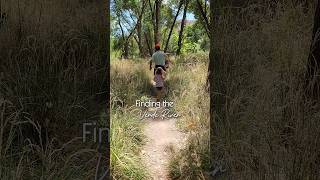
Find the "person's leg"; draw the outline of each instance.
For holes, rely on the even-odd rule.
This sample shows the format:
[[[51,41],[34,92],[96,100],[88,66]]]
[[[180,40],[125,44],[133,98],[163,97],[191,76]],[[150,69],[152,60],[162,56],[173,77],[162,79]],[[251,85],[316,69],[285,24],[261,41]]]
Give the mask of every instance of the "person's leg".
[[[163,95],[164,89],[164,87],[161,87],[160,94],[161,100],[164,96]]]
[[[165,91],[164,86],[161,90],[161,97],[164,97],[165,95]]]
[[[161,97],[164,97],[165,93],[164,90],[164,86],[161,90]]]
[[[157,88],[156,92],[157,90],[156,97],[156,101],[159,102],[160,100],[160,92]]]
[[[156,98],[158,102],[159,100],[160,102],[161,96],[162,87],[156,87],[157,94]]]

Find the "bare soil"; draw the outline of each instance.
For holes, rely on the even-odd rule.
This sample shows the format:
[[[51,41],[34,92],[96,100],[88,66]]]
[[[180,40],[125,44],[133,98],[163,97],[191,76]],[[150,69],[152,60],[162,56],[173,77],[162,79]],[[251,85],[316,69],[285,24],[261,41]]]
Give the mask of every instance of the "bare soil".
[[[177,151],[183,147],[185,143],[186,137],[184,133],[180,132],[176,126],[176,119],[150,119],[152,118],[146,120],[146,125],[144,131],[147,138],[147,142],[142,151],[142,156],[145,164],[148,169],[151,176],[154,180],[169,180],[168,173],[168,168],[167,168],[170,157],[170,153],[173,151]]]

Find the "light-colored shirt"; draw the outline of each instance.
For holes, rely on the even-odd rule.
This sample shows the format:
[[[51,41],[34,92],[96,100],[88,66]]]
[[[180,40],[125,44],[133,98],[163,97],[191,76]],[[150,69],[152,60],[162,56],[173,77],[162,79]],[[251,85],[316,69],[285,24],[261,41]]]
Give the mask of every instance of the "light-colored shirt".
[[[164,66],[165,64],[165,58],[166,56],[164,52],[159,50],[160,51],[156,51],[152,56],[152,62],[156,63],[154,64],[156,65],[160,65]]]

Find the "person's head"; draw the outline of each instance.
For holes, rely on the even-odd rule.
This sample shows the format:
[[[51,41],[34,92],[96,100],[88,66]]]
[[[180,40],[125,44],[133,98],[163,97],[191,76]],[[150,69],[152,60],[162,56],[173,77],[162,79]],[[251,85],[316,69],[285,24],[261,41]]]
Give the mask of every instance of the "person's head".
[[[160,44],[159,43],[155,45],[155,49],[156,51],[160,50]]]
[[[160,67],[159,66],[156,70],[156,74],[161,75],[162,73],[162,68]]]

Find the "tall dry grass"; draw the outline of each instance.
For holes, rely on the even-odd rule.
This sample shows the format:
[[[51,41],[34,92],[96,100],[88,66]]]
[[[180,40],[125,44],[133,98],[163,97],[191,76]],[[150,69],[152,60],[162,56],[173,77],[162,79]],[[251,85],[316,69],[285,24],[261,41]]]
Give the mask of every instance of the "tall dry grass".
[[[169,89],[167,99],[174,102],[175,107],[175,111],[181,115],[181,118],[177,120],[177,126],[188,136],[186,145],[183,149],[172,154],[168,169],[169,169],[169,174],[172,179],[205,179],[208,175],[204,172],[210,169],[209,146],[210,143],[209,138],[210,123],[209,122],[209,94],[206,81],[207,79],[207,73],[209,56],[208,53],[197,53],[195,54],[188,54],[184,56],[177,57],[171,70],[168,76],[167,86]]]
[[[208,58],[208,53],[201,53],[197,54],[190,54],[172,59],[172,65],[168,71],[168,75],[165,82],[166,90],[165,100],[174,102],[174,111],[180,114],[183,117],[177,120],[177,126],[189,136],[187,146],[180,152],[175,152],[169,153],[172,159],[168,168],[171,178],[198,177],[202,169],[209,169],[209,105],[209,95],[206,89],[206,74]],[[148,172],[145,169],[145,165],[141,163],[141,149],[145,142],[145,137],[143,134],[144,121],[138,118],[138,114],[135,113],[139,107],[135,107],[135,100],[147,100],[152,97],[152,71],[149,71],[147,59],[121,60],[115,59],[111,61],[111,153],[111,165],[112,177],[115,179],[150,179]]]
[[[110,154],[111,158],[111,175],[113,179],[150,179],[149,174],[146,170],[145,164],[142,163],[141,152],[143,146],[146,140],[143,132],[144,122],[138,116],[136,110],[140,108],[135,106],[135,101],[151,98],[151,92],[152,86],[151,82],[152,72],[149,72],[147,60],[143,59],[126,60],[112,59],[110,72],[111,74],[110,84],[111,90],[110,110],[111,118]]]
[[[66,1],[8,0],[1,3],[1,12],[7,13],[7,18],[0,30],[0,69],[1,73],[0,82],[1,109],[0,150],[1,163],[0,168],[0,179],[88,179],[96,176],[97,162],[101,155],[93,142],[82,143],[82,123],[96,121],[101,127],[107,124],[103,111],[106,105],[106,86],[104,81],[107,75],[104,60],[101,53],[106,50],[102,37],[104,30],[101,3],[95,2],[87,2],[78,0]],[[99,165],[105,169],[107,164]]]
[[[311,40],[314,8],[311,4],[309,12],[304,11],[303,6],[295,6],[290,2],[279,3],[276,8],[263,6],[257,2],[245,8],[230,9],[225,8],[217,22],[214,39],[215,44],[211,44],[215,49],[214,53],[215,57],[224,63],[223,75],[224,83],[227,88],[226,104],[227,112],[225,121],[215,124],[214,139],[210,139],[213,156],[209,156],[208,145],[209,140],[206,131],[205,122],[209,115],[204,106],[208,99],[204,98],[207,91],[198,86],[195,92],[186,80],[183,85],[186,89],[178,103],[182,102],[186,105],[180,107],[179,112],[189,112],[186,117],[190,117],[186,127],[187,132],[196,129],[195,133],[190,136],[187,148],[173,156],[170,166],[171,176],[176,179],[301,179],[320,179],[319,170],[320,166],[319,135],[320,130],[319,117],[319,107],[303,98],[305,67],[308,57]],[[219,173],[212,177],[209,172],[221,165],[225,172]],[[194,85],[202,81],[193,81]],[[184,75],[193,73],[189,71]]]
[[[215,178],[226,179],[320,179],[319,169],[320,145],[319,134],[320,130],[319,117],[319,107],[303,99],[303,90],[305,67],[311,42],[313,15],[313,5],[306,14],[301,6],[293,6],[291,2],[278,3],[276,10],[265,7],[263,12],[259,13],[254,10],[259,3],[242,10],[240,14],[234,15],[226,12],[219,20],[214,39],[215,57],[225,63],[224,76],[224,82],[227,88],[227,115],[225,121],[215,125],[215,137],[211,139],[213,155],[212,162],[218,162],[227,169],[225,173]]]

